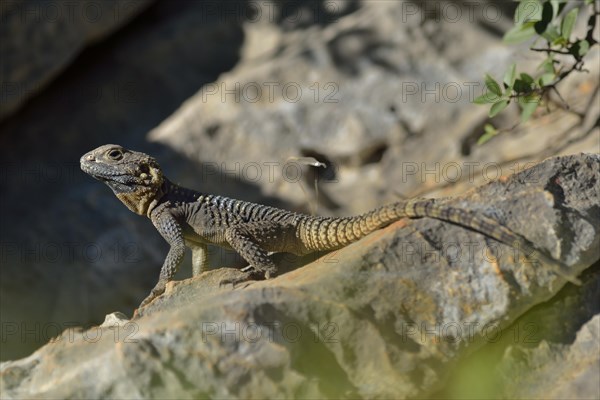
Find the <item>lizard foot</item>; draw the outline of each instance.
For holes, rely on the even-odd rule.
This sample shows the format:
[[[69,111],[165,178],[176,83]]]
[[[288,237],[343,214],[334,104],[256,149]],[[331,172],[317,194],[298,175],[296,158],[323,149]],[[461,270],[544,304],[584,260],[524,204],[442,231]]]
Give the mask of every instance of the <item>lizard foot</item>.
[[[250,274],[252,278],[259,279],[257,280],[268,279],[273,278],[276,274],[276,269],[274,268],[269,268],[261,269],[257,268],[252,265],[248,265],[248,266],[241,269],[242,272]]]
[[[259,275],[254,274],[252,270],[247,270],[249,269],[245,268],[241,270],[242,274],[239,274],[235,276],[229,277],[220,281],[218,286],[225,286],[231,284],[234,288],[238,285],[253,280],[261,279],[263,278]]]
[[[165,292],[166,284],[166,283],[167,282],[159,281],[156,286],[152,289],[151,293],[141,302],[138,308],[139,309],[140,309],[144,307],[150,303],[156,298],[158,297]],[[137,309],[135,314],[134,315],[138,314],[137,313]]]

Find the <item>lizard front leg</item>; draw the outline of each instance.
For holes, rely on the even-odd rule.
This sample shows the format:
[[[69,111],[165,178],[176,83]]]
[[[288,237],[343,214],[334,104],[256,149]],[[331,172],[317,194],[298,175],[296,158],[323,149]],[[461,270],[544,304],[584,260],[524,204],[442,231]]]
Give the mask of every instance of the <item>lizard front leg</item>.
[[[185,251],[185,241],[182,232],[181,226],[175,218],[166,210],[162,209],[157,211],[151,215],[151,219],[154,225],[162,236],[170,245],[170,249],[164,262],[161,270],[159,280],[151,292],[142,302],[138,308],[141,308],[148,304],[165,291],[166,283],[173,279],[184,257]]]
[[[236,251],[252,266],[255,271],[264,275],[264,278],[268,279],[274,276],[277,271],[277,268],[266,252],[253,240],[251,236],[246,233],[241,229],[236,227],[226,229],[225,234],[225,238],[230,246]]]

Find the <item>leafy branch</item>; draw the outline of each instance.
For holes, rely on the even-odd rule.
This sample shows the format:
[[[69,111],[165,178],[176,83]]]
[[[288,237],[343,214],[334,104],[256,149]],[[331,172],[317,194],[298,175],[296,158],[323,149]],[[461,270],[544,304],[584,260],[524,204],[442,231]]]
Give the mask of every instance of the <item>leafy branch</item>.
[[[585,4],[591,10],[587,25],[587,37],[580,39],[570,39],[579,13],[579,7],[567,8],[568,0],[521,0],[514,14],[515,26],[504,35],[505,43],[518,43],[536,37],[530,49],[536,52],[546,53],[546,58],[540,63],[534,76],[524,72],[517,73],[516,63],[511,64],[505,73],[501,85],[487,73],[485,77],[486,93],[473,100],[475,104],[492,104],[488,114],[490,118],[500,113],[512,102],[517,103],[521,110],[521,122],[526,122],[542,102],[547,100],[550,93],[554,92],[563,103],[566,109],[570,109],[556,86],[574,71],[585,71],[583,58],[598,41],[593,36],[599,16],[598,4],[593,0],[585,0]],[[477,143],[482,144],[502,131],[487,123],[483,134]],[[535,47],[541,41],[545,42],[545,47]],[[571,59],[570,65],[566,64],[565,58]],[[562,61],[556,57],[563,57]]]

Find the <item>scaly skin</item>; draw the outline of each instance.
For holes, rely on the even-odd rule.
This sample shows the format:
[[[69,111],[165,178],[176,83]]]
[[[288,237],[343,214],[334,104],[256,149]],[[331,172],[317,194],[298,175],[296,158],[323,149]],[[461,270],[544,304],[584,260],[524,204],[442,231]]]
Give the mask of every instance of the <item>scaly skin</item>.
[[[277,268],[269,256],[269,252],[288,252],[298,255],[341,248],[402,218],[416,218],[429,217],[449,222],[472,229],[506,244],[530,251],[535,248],[531,243],[490,218],[460,209],[439,205],[432,199],[418,199],[398,202],[378,208],[359,216],[339,218],[309,216],[271,207],[215,195],[205,194],[181,187],[169,181],[163,174],[156,160],[146,154],[129,150],[117,145],[108,144],[100,147],[82,156],[80,161],[82,170],[97,179],[106,183],[126,206],[135,213],[148,216],[158,231],[171,246],[163,265],[158,283],[147,298],[140,304],[141,308],[163,293],[167,282],[173,278],[183,259],[186,244],[193,251],[193,276],[198,275],[207,268],[207,244],[235,249],[250,265],[250,272],[258,273],[268,279],[276,273]],[[556,272],[571,281],[578,281],[559,268]]]

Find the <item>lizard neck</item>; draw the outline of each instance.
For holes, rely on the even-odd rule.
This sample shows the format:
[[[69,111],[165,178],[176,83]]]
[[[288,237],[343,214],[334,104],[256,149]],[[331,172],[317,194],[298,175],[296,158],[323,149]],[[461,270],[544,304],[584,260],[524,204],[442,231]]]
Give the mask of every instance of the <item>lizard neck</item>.
[[[152,212],[162,201],[163,197],[167,194],[172,192],[177,185],[174,184],[166,178],[163,178],[163,182],[157,189],[152,198],[149,202],[145,212],[145,213],[149,219]]]
[[[149,201],[148,206],[145,210],[145,214],[149,217],[154,209],[159,205],[165,203],[170,203],[175,205],[179,205],[185,203],[192,203],[204,198],[202,193],[189,189],[185,188],[174,183],[163,177],[163,182],[156,192],[151,200]]]
[[[153,169],[150,170],[151,180],[151,184],[147,185],[140,185],[131,191],[120,191],[115,193],[119,200],[129,208],[130,210],[139,215],[145,215],[149,217],[152,210],[159,204],[161,199],[168,190],[168,185],[172,185],[167,179]]]

